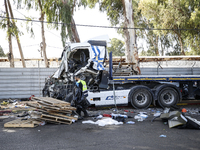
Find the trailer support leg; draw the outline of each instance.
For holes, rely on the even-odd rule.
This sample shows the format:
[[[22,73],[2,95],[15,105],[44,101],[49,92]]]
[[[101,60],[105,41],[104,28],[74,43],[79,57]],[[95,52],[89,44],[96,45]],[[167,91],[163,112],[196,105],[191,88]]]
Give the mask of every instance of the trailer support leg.
[[[189,96],[188,94],[188,99],[195,99],[194,95],[193,82],[188,82],[188,90]]]

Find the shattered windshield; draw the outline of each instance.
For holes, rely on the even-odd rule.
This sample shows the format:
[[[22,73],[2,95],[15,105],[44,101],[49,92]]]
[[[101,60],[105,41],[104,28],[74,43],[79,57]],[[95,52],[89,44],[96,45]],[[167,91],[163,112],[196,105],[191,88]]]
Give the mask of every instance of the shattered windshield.
[[[86,66],[88,64],[89,56],[89,50],[87,48],[85,49],[80,48],[82,49],[77,49],[73,51],[68,54],[68,66],[69,72],[75,72],[79,69]]]

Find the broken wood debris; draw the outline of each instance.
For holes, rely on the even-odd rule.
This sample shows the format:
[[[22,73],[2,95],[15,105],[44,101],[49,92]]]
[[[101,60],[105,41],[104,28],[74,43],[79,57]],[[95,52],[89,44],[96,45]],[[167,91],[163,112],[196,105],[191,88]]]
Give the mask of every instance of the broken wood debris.
[[[40,124],[36,124],[43,121],[56,124],[66,124],[70,125],[73,121],[79,119],[73,116],[72,115],[72,111],[77,109],[75,107],[71,107],[70,104],[70,103],[59,100],[54,98],[46,97],[34,97],[33,96],[32,101],[26,103],[26,105],[36,109],[35,110],[38,112],[37,115],[40,116],[36,118],[32,117],[36,115],[34,113],[30,114],[30,118],[26,120],[20,119],[15,120],[4,124],[4,127],[34,127]]]
[[[36,119],[28,119],[26,120],[19,119],[15,120],[8,122],[4,124],[4,127],[35,127],[39,125],[41,121],[37,121]]]

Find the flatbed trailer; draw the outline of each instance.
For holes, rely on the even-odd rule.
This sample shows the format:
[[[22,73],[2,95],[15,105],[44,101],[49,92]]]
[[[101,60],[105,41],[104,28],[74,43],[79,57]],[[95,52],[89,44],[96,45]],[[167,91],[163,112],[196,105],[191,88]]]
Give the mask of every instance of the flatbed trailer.
[[[113,68],[112,61],[112,52],[109,57],[109,81],[108,79],[109,88],[106,90],[101,90],[98,92],[89,92],[89,97],[90,103],[96,106],[114,105],[115,103],[118,105],[128,105],[130,102],[132,106],[136,108],[146,108],[150,106],[150,104],[156,105],[158,104],[162,107],[169,107],[175,105],[179,102],[185,99],[189,100],[200,99],[200,75],[143,75],[121,76],[112,76],[112,69]],[[112,96],[115,95],[115,99],[114,96]]]
[[[111,87],[113,83],[115,87],[114,93],[115,91],[116,105],[126,105],[130,102],[134,108],[145,108],[149,107],[149,105],[153,103],[154,105],[158,104],[162,107],[169,107],[176,104],[181,101],[185,99],[190,100],[198,99],[200,95],[200,75],[147,75],[136,75],[134,76],[130,76],[126,77],[120,76],[113,77],[113,79],[108,81]],[[89,92],[89,97],[90,103],[96,106],[115,105],[113,89],[112,86],[110,89],[97,92]]]

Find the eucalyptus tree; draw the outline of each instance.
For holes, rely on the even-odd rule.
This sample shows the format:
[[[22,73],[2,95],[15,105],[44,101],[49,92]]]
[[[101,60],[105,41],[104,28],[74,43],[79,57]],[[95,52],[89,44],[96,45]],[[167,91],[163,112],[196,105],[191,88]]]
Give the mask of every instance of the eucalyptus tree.
[[[2,47],[1,46],[0,44],[0,57],[6,57],[6,56],[4,52]]]
[[[6,29],[7,27],[7,36],[9,47],[8,59],[9,59],[11,69],[12,68],[14,68],[14,59],[12,47],[12,32],[13,26],[11,21],[10,20],[9,10],[8,9],[7,2],[8,1],[4,0],[5,12],[7,18],[2,19],[0,22],[1,26],[0,26],[2,29]]]
[[[112,38],[110,43],[111,45],[112,46],[107,48],[109,53],[110,52],[112,51],[114,57],[115,56],[124,56],[125,55],[124,51],[125,53],[124,42],[116,38]]]
[[[48,22],[53,22],[56,24],[51,24],[54,28],[59,29],[60,22],[61,24],[61,34],[63,45],[64,46],[65,46],[66,40],[69,37],[71,43],[75,43],[80,42],[80,40],[76,26],[75,22],[73,18],[74,12],[77,5],[83,4],[81,0],[79,4],[76,0],[56,0],[58,1],[52,0],[47,0],[45,5],[44,6],[44,10],[46,13],[46,18]],[[67,32],[66,30],[67,28]]]
[[[42,42],[40,43],[41,49],[43,53],[45,65],[48,69],[49,65],[46,52],[46,44],[45,33],[44,26],[45,16],[45,12],[44,8],[46,4],[47,2],[48,4],[48,0],[23,0],[25,1],[21,0],[16,1],[18,2],[17,5],[20,10],[21,7],[25,7],[27,10],[34,9],[37,11],[39,10],[40,14],[40,18],[39,19],[41,23],[41,30]],[[25,6],[22,6],[23,1]],[[32,31],[33,33],[35,32],[33,31]],[[29,19],[28,21],[30,21]]]
[[[7,27],[7,37],[9,45],[9,49],[8,58],[10,62],[10,67],[13,68],[14,68],[14,57],[12,47],[12,37],[15,37],[17,41],[17,43],[19,50],[21,58],[22,64],[24,68],[26,67],[23,53],[19,37],[19,33],[20,35],[21,33],[18,28],[16,24],[16,20],[12,19],[13,17],[14,19],[13,10],[12,12],[12,7],[9,0],[4,0],[5,12],[6,18],[5,18],[1,20],[0,21],[1,26],[0,27],[5,30]]]
[[[192,49],[196,49],[195,48],[199,50],[200,40],[199,41],[200,35],[200,31],[198,30],[194,30],[192,29],[199,28],[200,28],[199,22],[200,18],[198,14],[200,14],[200,0],[195,0],[191,1],[185,0],[153,0],[140,0],[139,7],[143,16],[152,23],[154,28],[163,29],[165,30],[157,30],[153,31],[158,35],[170,35],[174,36],[174,38],[178,39],[178,43],[180,46],[182,56],[183,55],[185,55],[185,47],[190,46],[191,48]],[[188,30],[183,30],[185,29],[190,29]]]
[[[107,14],[108,18],[113,26],[120,25],[122,28],[123,36],[125,40],[125,53],[126,61],[129,63],[135,63],[134,68],[136,70],[140,73],[138,57],[138,53],[136,39],[136,31],[134,30],[135,26],[134,21],[133,5],[133,1],[131,0],[88,0],[88,5],[93,9],[98,2],[100,11],[105,11]]]

